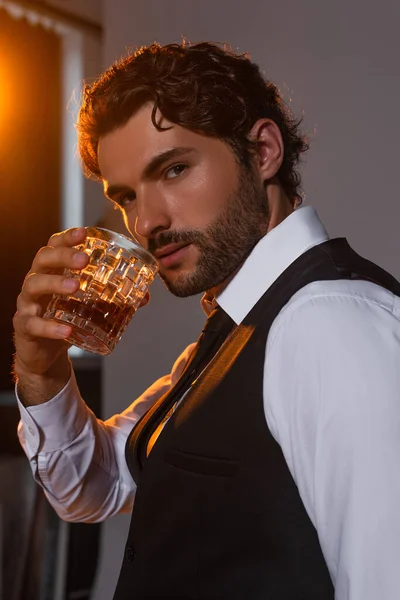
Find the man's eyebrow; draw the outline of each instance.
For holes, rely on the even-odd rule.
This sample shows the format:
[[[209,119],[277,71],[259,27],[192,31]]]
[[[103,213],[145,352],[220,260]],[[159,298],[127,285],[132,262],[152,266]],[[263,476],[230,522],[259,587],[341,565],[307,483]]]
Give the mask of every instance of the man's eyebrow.
[[[185,154],[190,154],[196,151],[194,148],[186,147],[176,147],[165,151],[153,157],[143,170],[141,178],[145,180],[151,179],[157,171],[163,164],[172,159],[177,158]],[[111,200],[120,193],[134,193],[134,190],[130,186],[114,184],[116,185],[105,186],[104,191],[105,195]]]
[[[176,148],[172,148],[154,156],[142,171],[142,179],[151,179],[158,170],[163,164],[172,159],[177,158],[186,154],[190,154],[197,151],[193,148],[187,148],[183,146],[179,146]],[[127,194],[127,193],[135,195],[135,191],[129,185],[117,184],[112,185],[104,185],[104,193],[110,200],[114,200],[115,196],[122,193]]]
[[[142,173],[142,180],[151,179],[155,172],[166,162],[172,159],[177,158],[183,155],[195,152],[195,148],[185,147],[176,147],[165,151],[152,158],[148,164],[147,164]]]

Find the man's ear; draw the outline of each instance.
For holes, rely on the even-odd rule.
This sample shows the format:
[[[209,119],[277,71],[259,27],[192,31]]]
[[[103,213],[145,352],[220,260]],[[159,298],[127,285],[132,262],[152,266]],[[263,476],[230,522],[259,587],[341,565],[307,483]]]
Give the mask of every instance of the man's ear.
[[[284,146],[282,136],[278,125],[270,119],[265,118],[257,121],[252,128],[248,137],[256,144],[255,154],[256,152],[256,166],[260,174],[261,178],[264,182],[273,178],[279,170],[282,164],[284,156]]]

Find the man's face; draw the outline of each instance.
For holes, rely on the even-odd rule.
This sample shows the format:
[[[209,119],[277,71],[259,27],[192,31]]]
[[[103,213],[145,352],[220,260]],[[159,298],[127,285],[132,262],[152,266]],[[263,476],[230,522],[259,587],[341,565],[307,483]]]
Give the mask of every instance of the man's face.
[[[243,262],[254,246],[266,232],[269,219],[266,196],[261,180],[257,175],[239,166],[232,150],[222,141],[189,131],[164,119],[160,122],[162,127],[171,126],[167,131],[157,131],[151,120],[152,105],[145,105],[127,124],[100,139],[99,146],[99,162],[106,194],[122,208],[126,225],[139,242],[158,258],[161,277],[170,291],[177,296],[189,296],[214,288],[229,278]]]

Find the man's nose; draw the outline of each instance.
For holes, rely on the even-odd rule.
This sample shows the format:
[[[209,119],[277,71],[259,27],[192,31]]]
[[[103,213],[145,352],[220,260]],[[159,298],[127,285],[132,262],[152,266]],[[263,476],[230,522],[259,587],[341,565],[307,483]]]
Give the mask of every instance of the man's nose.
[[[157,233],[169,229],[171,226],[171,221],[168,209],[167,204],[161,195],[153,192],[154,193],[144,195],[144,194],[137,198],[137,208],[135,226],[135,233],[142,238],[149,239]]]

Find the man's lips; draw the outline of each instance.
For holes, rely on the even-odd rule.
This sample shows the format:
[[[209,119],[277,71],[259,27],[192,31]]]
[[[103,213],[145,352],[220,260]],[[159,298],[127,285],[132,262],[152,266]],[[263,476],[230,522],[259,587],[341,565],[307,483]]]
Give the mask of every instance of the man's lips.
[[[192,243],[186,243],[184,244],[176,244],[167,246],[159,250],[154,253],[159,262],[160,266],[165,268],[178,266],[181,261],[184,255],[191,244]]]
[[[153,254],[158,259],[163,258],[174,253],[184,247],[189,245],[189,243],[183,243],[179,244],[171,244],[155,251]]]

